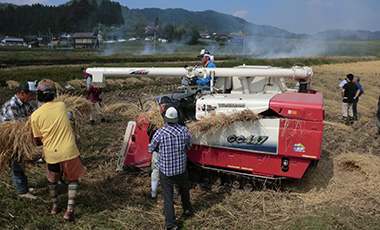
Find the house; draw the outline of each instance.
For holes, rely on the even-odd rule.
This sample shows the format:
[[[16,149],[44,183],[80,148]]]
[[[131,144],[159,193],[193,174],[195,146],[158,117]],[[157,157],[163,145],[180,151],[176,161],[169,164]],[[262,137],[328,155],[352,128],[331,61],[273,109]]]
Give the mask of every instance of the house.
[[[19,38],[11,36],[7,36],[1,40],[1,44],[2,43],[7,46],[23,46],[24,44],[24,40],[23,38]]]
[[[159,31],[158,30],[158,26],[149,26],[149,25],[145,27],[145,34],[147,34],[149,36],[153,36],[155,32]]]
[[[218,41],[226,41],[228,39],[228,35],[227,33],[219,32],[215,32],[212,34],[215,40]]]
[[[210,39],[210,36],[208,32],[200,31],[199,34],[201,39]]]
[[[84,32],[80,33],[77,33],[73,34],[72,38],[73,40],[73,44],[74,48],[98,48],[99,46],[99,41],[95,33],[91,32]]]

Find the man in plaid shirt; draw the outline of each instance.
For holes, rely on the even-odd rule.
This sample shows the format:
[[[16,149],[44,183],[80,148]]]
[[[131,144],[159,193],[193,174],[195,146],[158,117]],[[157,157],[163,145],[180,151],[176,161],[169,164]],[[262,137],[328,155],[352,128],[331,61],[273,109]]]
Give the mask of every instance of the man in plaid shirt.
[[[149,146],[149,153],[152,153],[157,146],[159,150],[158,155],[157,166],[160,172],[160,178],[164,199],[165,224],[168,229],[177,229],[177,225],[176,223],[173,202],[173,185],[178,184],[182,202],[182,206],[184,210],[184,214],[187,216],[191,216],[191,207],[188,182],[187,159],[186,153],[191,147],[191,143],[190,141],[191,135],[187,128],[178,124],[178,112],[174,107],[170,107],[166,111],[163,121],[167,122],[163,128],[157,130]]]
[[[34,99],[35,93],[35,87],[33,82],[23,82],[19,87],[17,93],[8,101],[2,106],[0,117],[0,123],[13,120],[26,121],[29,116],[35,109],[30,102]]]
[[[35,93],[35,86],[33,82],[24,82],[20,84],[20,85],[16,94],[8,101],[2,106],[0,116],[0,123],[7,121],[26,121],[31,114],[35,109],[30,102],[34,99]],[[22,168],[17,160],[14,160],[11,164],[12,169],[13,173],[13,180],[17,191],[20,196],[25,198],[36,199],[36,197],[29,192],[28,180]]]

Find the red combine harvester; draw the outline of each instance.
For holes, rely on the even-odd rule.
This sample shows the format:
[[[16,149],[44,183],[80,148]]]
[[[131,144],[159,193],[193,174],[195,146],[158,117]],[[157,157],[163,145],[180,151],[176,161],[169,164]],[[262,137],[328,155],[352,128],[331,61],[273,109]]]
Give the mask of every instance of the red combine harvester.
[[[105,77],[168,76],[182,76],[184,80],[202,76],[218,77],[215,85],[211,85],[210,91],[204,91],[196,86],[185,85],[179,88],[179,92],[167,96],[178,102],[178,107],[183,110],[186,117],[191,117],[195,120],[201,120],[208,117],[217,117],[222,113],[227,115],[249,109],[261,117],[255,121],[240,121],[232,123],[229,127],[212,134],[192,134],[192,147],[187,154],[190,161],[205,169],[240,176],[247,176],[276,179],[281,178],[302,178],[308,166],[320,159],[323,132],[323,123],[324,115],[322,94],[308,89],[309,79],[313,74],[312,69],[308,67],[293,66],[292,68],[281,68],[266,66],[247,66],[243,65],[232,68],[210,68],[196,67],[174,68],[90,68],[86,71],[93,75],[93,85],[105,86]],[[149,139],[147,133],[148,124],[142,118],[135,121],[130,121],[126,130],[117,168],[122,170],[124,166],[146,167],[151,165],[151,156],[148,152]],[[292,79],[298,81],[299,89],[291,89],[287,87],[285,79]]]

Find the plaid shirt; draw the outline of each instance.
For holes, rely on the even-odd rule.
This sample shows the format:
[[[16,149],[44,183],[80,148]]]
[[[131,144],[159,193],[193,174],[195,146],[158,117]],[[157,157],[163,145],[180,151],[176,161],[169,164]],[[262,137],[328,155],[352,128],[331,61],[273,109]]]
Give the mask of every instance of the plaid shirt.
[[[152,153],[157,145],[159,150],[158,155],[157,166],[159,170],[167,176],[173,176],[184,173],[186,171],[187,161],[187,157],[186,153],[191,147],[191,143],[190,141],[191,135],[187,128],[176,123],[177,124],[167,124],[162,128],[157,130],[153,137],[152,141],[149,145],[149,153]]]
[[[14,95],[11,99],[4,104],[1,109],[0,119],[0,123],[7,121],[14,120],[25,119],[30,116],[30,115],[35,109],[31,103],[24,104],[17,96],[18,95]]]

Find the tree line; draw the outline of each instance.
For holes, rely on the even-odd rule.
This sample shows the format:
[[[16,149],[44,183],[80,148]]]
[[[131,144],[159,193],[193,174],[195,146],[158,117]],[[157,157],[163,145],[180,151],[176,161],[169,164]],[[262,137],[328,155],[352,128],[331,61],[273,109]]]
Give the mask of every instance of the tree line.
[[[100,25],[111,26],[121,25],[125,23],[122,14],[121,7],[119,3],[108,0],[95,1],[93,0],[75,0],[70,4],[55,6],[46,6],[39,4],[17,6],[13,5],[10,5],[0,10],[0,14],[2,15],[2,20],[0,20],[0,34],[20,36],[30,34],[47,34],[48,30],[55,34],[64,32],[68,33],[81,32],[91,32]]]

